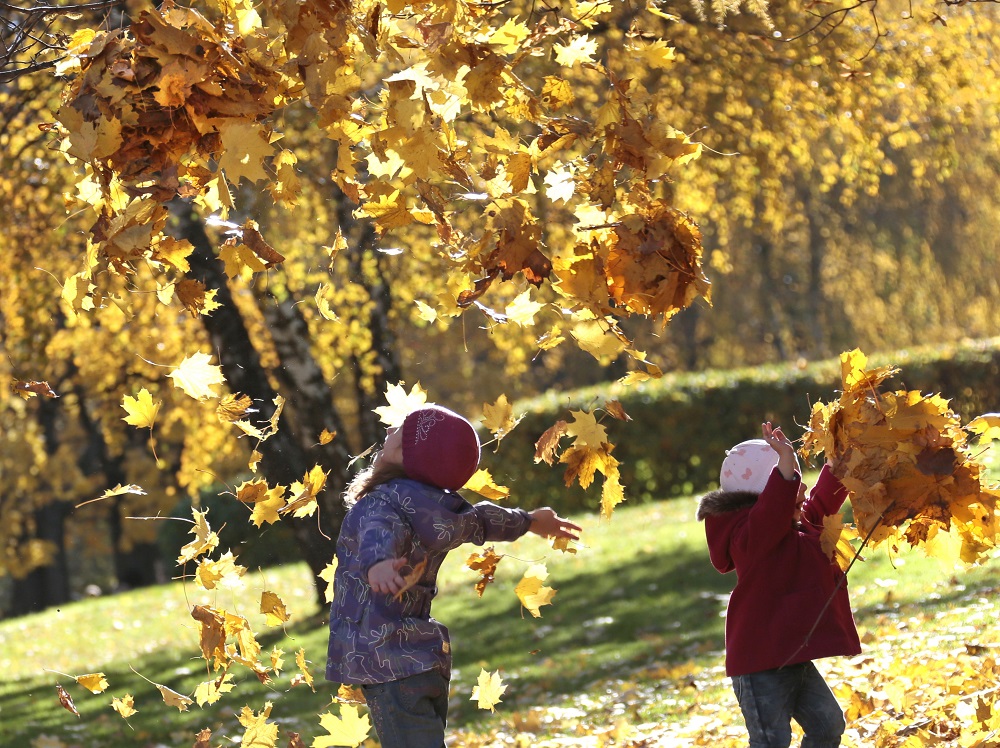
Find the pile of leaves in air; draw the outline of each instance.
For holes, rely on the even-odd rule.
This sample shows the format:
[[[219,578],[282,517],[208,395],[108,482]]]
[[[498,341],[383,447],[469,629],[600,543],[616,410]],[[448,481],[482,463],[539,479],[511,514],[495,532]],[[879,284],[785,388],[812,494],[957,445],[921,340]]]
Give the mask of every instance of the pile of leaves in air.
[[[858,534],[874,546],[887,542],[896,549],[902,541],[943,558],[954,557],[971,564],[979,560],[997,544],[997,490],[983,485],[984,466],[975,459],[965,428],[944,397],[912,391],[880,392],[880,385],[899,370],[889,365],[867,370],[865,354],[855,350],[841,355],[843,388],[839,400],[815,404],[802,449],[804,456],[823,455],[851,493],[853,516]],[[966,428],[987,438],[1000,421],[998,414],[988,414],[973,420]]]

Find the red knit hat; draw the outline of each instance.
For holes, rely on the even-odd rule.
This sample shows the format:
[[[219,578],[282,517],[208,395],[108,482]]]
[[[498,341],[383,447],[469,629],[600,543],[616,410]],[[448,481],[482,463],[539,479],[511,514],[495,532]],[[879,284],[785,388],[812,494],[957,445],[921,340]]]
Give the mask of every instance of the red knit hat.
[[[470,422],[460,415],[446,408],[431,404],[413,411],[406,416],[402,428],[403,467],[409,478],[449,490],[456,490],[463,487],[478,468],[480,453],[479,437]]]

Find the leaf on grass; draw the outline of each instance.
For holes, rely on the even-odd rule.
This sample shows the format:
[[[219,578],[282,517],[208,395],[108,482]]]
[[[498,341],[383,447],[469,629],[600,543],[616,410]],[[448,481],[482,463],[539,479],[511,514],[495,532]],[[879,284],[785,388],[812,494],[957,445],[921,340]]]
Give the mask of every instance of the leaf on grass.
[[[141,388],[136,398],[127,395],[123,396],[122,406],[128,415],[123,420],[127,423],[138,428],[152,428],[161,405],[160,401],[153,402],[151,395],[146,388]]]
[[[501,697],[507,689],[507,685],[503,684],[498,671],[491,673],[482,668],[476,685],[473,689],[470,700],[477,701],[478,708],[485,709],[495,712],[495,705],[501,701]]]
[[[494,581],[497,565],[504,556],[496,553],[492,545],[483,549],[481,553],[474,553],[470,555],[466,562],[466,566],[470,569],[480,574],[480,578],[475,585],[475,589],[479,597],[483,596],[486,586]]]
[[[107,689],[109,684],[105,677],[104,673],[93,673],[75,677],[76,682],[84,688],[95,694],[101,693]]]
[[[371,725],[368,715],[360,716],[358,707],[351,704],[340,704],[340,717],[327,712],[319,716],[321,725],[329,734],[315,738],[312,744],[312,748],[338,748],[344,746],[355,748],[366,740],[371,729]]]

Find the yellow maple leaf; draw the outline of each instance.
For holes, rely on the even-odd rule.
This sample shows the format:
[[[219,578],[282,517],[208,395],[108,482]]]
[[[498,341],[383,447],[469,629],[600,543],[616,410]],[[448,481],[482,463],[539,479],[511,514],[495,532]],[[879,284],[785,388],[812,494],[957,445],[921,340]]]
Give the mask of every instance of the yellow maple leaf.
[[[282,515],[291,513],[293,517],[300,518],[313,515],[318,508],[317,496],[325,485],[328,473],[322,470],[321,465],[315,465],[303,478],[301,482],[294,482],[290,487],[291,494],[285,507],[281,511]]]
[[[976,417],[967,424],[966,428],[983,442],[1000,439],[1000,413],[987,413]]]
[[[283,660],[284,651],[276,646],[273,647],[269,657],[273,671],[277,674],[283,669],[284,665],[284,658]]]
[[[368,715],[360,716],[358,707],[351,704],[340,704],[340,717],[336,716],[330,712],[326,712],[319,716],[321,725],[329,734],[315,738],[312,744],[312,748],[336,748],[344,746],[355,748],[366,740],[371,729],[371,725]]]
[[[545,186],[545,194],[548,199],[554,202],[560,201],[567,202],[572,198],[576,190],[576,183],[572,167],[566,164],[561,164],[547,172],[543,181]]]
[[[504,486],[500,486],[496,484],[489,470],[484,468],[480,468],[475,472],[465,484],[464,489],[472,491],[490,500],[503,500],[508,498],[510,494],[510,489]]]
[[[522,292],[505,307],[504,313],[508,320],[522,326],[533,324],[535,316],[545,305],[530,299],[531,289],[529,288]]]
[[[541,617],[540,607],[549,604],[557,591],[543,584],[548,575],[547,569],[544,564],[533,564],[527,570],[515,588],[515,593],[520,600],[522,605],[536,618]]]
[[[302,682],[304,682],[315,692],[313,676],[309,670],[305,655],[305,648],[300,648],[296,654],[296,664],[300,671]]]
[[[506,395],[502,393],[493,404],[485,403],[483,407],[483,425],[496,437],[498,442],[514,428],[522,419],[514,417],[513,408]]]
[[[471,570],[479,573],[480,577],[475,586],[476,591],[479,597],[483,596],[486,586],[494,581],[495,574],[497,566],[503,556],[495,552],[493,546],[485,547],[482,552],[477,552],[470,555],[466,562],[466,566]]]
[[[172,706],[176,708],[181,712],[186,711],[190,704],[194,703],[192,699],[182,694],[176,692],[164,685],[160,684],[154,684],[159,691],[164,702],[168,706]]]
[[[92,693],[97,694],[101,693],[107,689],[109,684],[105,677],[104,673],[94,673],[74,677],[77,683]]]
[[[272,706],[271,702],[266,702],[264,707],[258,715],[250,707],[244,706],[239,716],[239,721],[246,729],[240,744],[241,748],[275,748],[278,736],[278,725],[267,722],[271,712]]]
[[[485,709],[495,712],[495,706],[501,701],[501,697],[507,689],[507,685],[503,683],[498,671],[491,673],[482,668],[476,685],[473,689],[470,700],[477,701],[478,708]]]
[[[610,474],[606,475],[602,488],[601,515],[602,519],[610,519],[614,508],[625,500],[624,492],[624,488],[620,482],[620,474],[616,467]]]
[[[574,421],[567,426],[567,435],[574,437],[574,446],[598,449],[608,442],[608,435],[605,427],[598,423],[593,412],[577,411],[571,411]]]
[[[503,54],[512,54],[518,51],[525,39],[529,37],[531,33],[529,29],[523,24],[510,17],[502,26],[494,31],[489,38],[488,44],[499,46],[499,51]]]
[[[231,673],[224,673],[220,678],[216,678],[199,684],[195,689],[194,698],[197,704],[202,707],[217,703],[223,694],[227,693],[233,690],[235,685],[232,681],[233,677]]]
[[[388,405],[375,408],[374,412],[379,416],[381,421],[388,427],[400,427],[408,414],[426,403],[426,392],[418,382],[412,387],[409,393],[406,392],[402,382],[392,385],[387,385],[386,398]]]
[[[218,546],[219,540],[218,535],[211,530],[206,518],[208,510],[202,512],[193,508],[194,525],[190,533],[195,534],[195,539],[183,546],[176,563],[180,565],[192,560],[205,553],[213,550]]]
[[[219,126],[219,130],[222,146],[220,150],[219,168],[225,173],[227,179],[235,185],[244,177],[252,182],[267,178],[267,174],[263,167],[264,160],[273,155],[274,150],[263,127],[255,122],[232,118],[226,120]]]
[[[222,396],[216,410],[216,414],[221,423],[231,423],[242,419],[250,409],[252,402],[251,397],[240,394],[233,394],[227,393]]]
[[[260,604],[260,612],[266,616],[266,625],[273,626],[278,626],[282,625],[290,620],[290,615],[285,604],[277,594],[266,590],[262,592]]]
[[[265,522],[271,525],[280,520],[280,512],[286,504],[284,486],[277,486],[268,490],[264,497],[254,502],[253,510],[250,519],[255,526],[260,527]]]
[[[332,603],[334,595],[334,582],[337,564],[336,557],[322,571],[318,576],[328,583],[324,593],[325,602]]]
[[[111,706],[124,720],[138,712],[134,707],[134,699],[132,695],[127,694],[120,698],[113,697]]]
[[[555,52],[555,59],[558,64],[567,67],[572,67],[582,63],[593,63],[598,46],[597,40],[582,35],[574,38],[569,45],[555,44],[553,48]]]
[[[346,684],[341,684],[336,695],[335,700],[342,703],[363,704],[365,700],[363,692],[360,688]]]
[[[122,406],[128,415],[123,420],[127,423],[138,428],[152,428],[161,405],[160,401],[153,402],[151,395],[146,388],[141,388],[136,398],[127,395],[123,396]]]
[[[196,400],[205,400],[217,397],[212,387],[226,382],[221,372],[221,367],[210,364],[211,357],[203,353],[197,353],[184,359],[178,367],[167,375],[174,380],[174,384]]]
[[[195,577],[195,582],[205,590],[211,590],[216,588],[233,589],[241,589],[244,585],[242,578],[247,571],[246,567],[236,564],[235,558],[231,552],[227,551],[222,557],[217,560],[204,559],[199,563]]]

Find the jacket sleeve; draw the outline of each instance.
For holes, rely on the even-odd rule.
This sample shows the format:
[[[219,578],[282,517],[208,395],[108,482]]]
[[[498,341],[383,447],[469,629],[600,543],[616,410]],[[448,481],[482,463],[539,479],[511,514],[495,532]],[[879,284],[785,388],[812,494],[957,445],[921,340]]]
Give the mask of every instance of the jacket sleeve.
[[[796,472],[793,480],[786,480],[775,466],[758,500],[750,509],[746,520],[735,539],[738,550],[743,555],[749,557],[760,557],[767,554],[791,531],[793,520],[796,500],[801,479],[800,473]]]
[[[822,531],[823,527],[823,521],[826,516],[837,514],[848,497],[848,492],[841,482],[830,469],[828,465],[824,465],[821,471],[816,483],[810,492],[809,497],[802,505],[801,524]]]
[[[484,500],[472,506],[481,523],[482,533],[481,537],[470,541],[481,546],[484,542],[503,541],[512,541],[518,539],[528,532],[531,522],[531,518],[527,512],[519,508],[511,509],[505,508]]]
[[[400,516],[390,502],[382,498],[370,495],[366,500],[362,515],[359,520],[359,556],[361,572],[367,577],[368,570],[375,564],[389,558],[398,558],[405,555],[405,549],[409,547],[412,532],[410,524]]]

